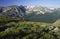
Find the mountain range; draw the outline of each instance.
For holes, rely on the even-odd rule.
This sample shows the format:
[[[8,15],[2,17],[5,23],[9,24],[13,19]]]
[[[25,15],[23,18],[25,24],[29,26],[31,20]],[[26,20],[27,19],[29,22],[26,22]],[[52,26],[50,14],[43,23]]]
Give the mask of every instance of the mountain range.
[[[0,7],[0,17],[5,16],[9,18],[13,17],[17,18],[15,17],[20,18],[24,18],[25,21],[32,21],[45,22],[52,23],[59,19],[60,19],[60,8],[49,8],[41,6],[27,6],[19,5],[21,6],[14,5],[12,6]]]

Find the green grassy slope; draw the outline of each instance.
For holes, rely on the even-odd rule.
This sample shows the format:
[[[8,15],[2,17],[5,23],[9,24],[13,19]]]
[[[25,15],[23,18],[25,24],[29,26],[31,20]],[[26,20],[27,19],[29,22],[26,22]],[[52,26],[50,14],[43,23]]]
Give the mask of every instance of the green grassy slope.
[[[43,23],[43,22],[27,22],[25,21],[25,22],[17,22],[17,23],[16,22],[9,22],[9,23],[7,23],[4,26],[0,26],[0,28],[2,28],[3,31],[0,31],[0,39],[55,39],[55,37],[51,34],[51,32],[47,33],[43,31],[44,27],[46,27],[46,26],[51,26],[52,24],[49,23]],[[58,37],[58,39],[60,39],[60,32],[57,32],[57,37]],[[5,28],[5,29],[4,28]],[[4,30],[3,29],[4,29]]]

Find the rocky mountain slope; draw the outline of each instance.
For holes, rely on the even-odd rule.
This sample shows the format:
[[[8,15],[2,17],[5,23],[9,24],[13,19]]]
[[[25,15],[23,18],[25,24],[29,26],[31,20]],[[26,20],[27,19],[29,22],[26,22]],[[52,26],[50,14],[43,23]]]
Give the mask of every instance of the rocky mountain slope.
[[[20,17],[24,16],[26,10],[24,6],[20,5],[22,6],[18,6],[14,5],[15,6],[11,6],[0,8],[0,14],[7,16],[13,16]]]
[[[21,6],[14,5],[13,6],[1,7],[0,8],[0,17],[3,16],[10,17],[14,17],[23,18],[27,21],[35,21],[48,22],[52,23],[56,21],[58,19],[60,19],[60,8],[57,9],[44,7],[40,6],[27,6],[19,5]]]

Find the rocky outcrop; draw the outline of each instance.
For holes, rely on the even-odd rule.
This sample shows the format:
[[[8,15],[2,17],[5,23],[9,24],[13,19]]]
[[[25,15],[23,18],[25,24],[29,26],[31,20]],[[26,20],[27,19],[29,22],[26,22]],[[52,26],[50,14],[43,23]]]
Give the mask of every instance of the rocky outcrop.
[[[46,27],[44,30],[47,32],[51,32],[49,31],[54,32],[58,32],[59,30],[59,28],[55,26],[48,26],[50,27]]]

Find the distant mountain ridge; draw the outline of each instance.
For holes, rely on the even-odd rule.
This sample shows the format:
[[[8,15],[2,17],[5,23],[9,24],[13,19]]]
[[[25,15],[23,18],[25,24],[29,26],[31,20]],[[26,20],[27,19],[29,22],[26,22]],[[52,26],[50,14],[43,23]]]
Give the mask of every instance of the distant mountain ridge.
[[[44,13],[48,12],[52,12],[54,9],[49,8],[40,6],[27,6],[28,11],[32,11],[44,14]]]
[[[0,18],[2,16],[13,17],[24,18],[25,20],[34,21],[49,22],[54,22],[58,19],[60,19],[60,8],[54,9],[56,8],[50,8],[39,6],[22,6],[24,5],[16,6],[18,5],[14,6],[16,5],[12,6],[2,7],[0,7]]]
[[[25,13],[25,7],[21,5],[22,6],[7,6],[9,7],[0,8],[0,13],[4,14],[5,12],[7,15],[14,16],[12,15],[20,17]]]
[[[42,6],[23,6],[23,5],[17,6],[17,5],[13,5],[14,6],[0,7],[0,14],[1,12],[11,12],[12,11],[13,12],[14,11],[14,12],[17,12],[17,13],[20,12],[21,9],[24,13],[25,11],[36,11],[41,13],[45,13],[45,12],[51,12],[51,11],[54,11],[53,10],[46,7],[42,7]],[[24,8],[24,9],[23,8]],[[23,9],[23,10],[22,9]]]

